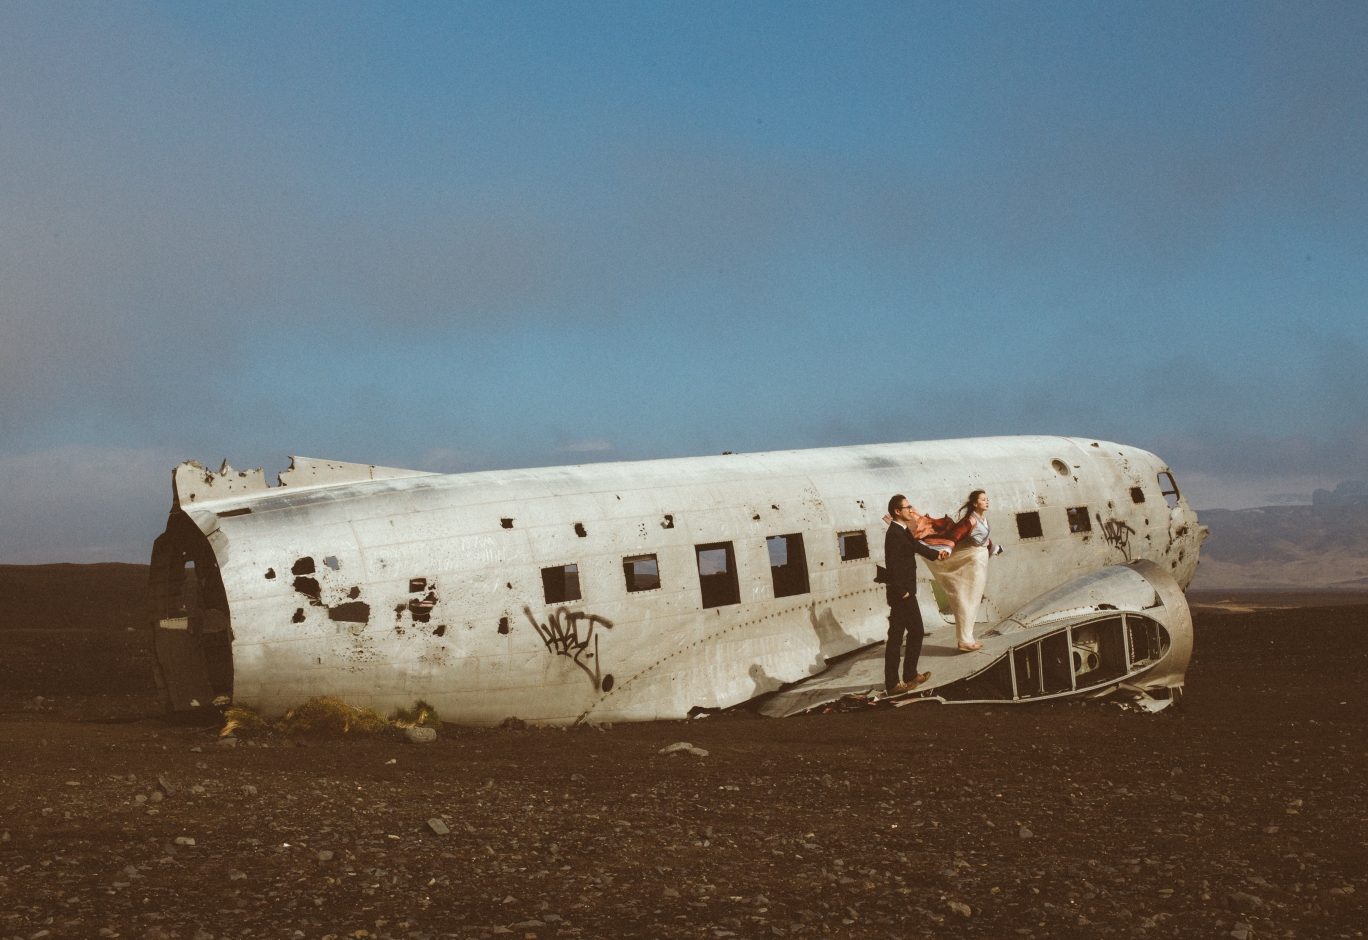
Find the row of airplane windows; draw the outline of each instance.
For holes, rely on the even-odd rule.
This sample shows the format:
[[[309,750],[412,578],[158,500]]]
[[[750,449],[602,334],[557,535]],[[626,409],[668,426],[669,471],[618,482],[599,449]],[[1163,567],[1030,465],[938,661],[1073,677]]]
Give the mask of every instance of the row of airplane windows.
[[[695,553],[704,609],[739,604],[741,600],[733,542],[728,541],[695,545]],[[799,532],[768,537],[766,541],[775,598],[806,594],[810,589],[803,538]],[[546,604],[555,604],[578,600],[582,598],[577,563],[544,568],[541,572]],[[662,583],[657,557],[654,553],[624,557],[622,562],[626,591],[635,593],[659,589]],[[868,538],[862,530],[837,534],[841,561],[850,561],[869,557]]]
[[[695,545],[697,566],[704,609],[739,604],[741,600],[733,543],[729,541]],[[802,534],[793,533],[768,537],[766,541],[775,598],[807,594],[810,588]],[[542,568],[541,573],[546,605],[581,600],[578,564]],[[622,564],[627,593],[635,593],[659,589],[662,583],[657,557],[654,553],[623,557]],[[851,561],[869,557],[868,537],[862,530],[837,534],[841,561]],[[1044,537],[1039,511],[1016,513],[1018,536],[1024,540]],[[1087,505],[1067,508],[1066,516],[1070,534],[1088,533],[1092,528]],[[1134,502],[1143,503],[1144,496],[1137,486],[1130,493]]]

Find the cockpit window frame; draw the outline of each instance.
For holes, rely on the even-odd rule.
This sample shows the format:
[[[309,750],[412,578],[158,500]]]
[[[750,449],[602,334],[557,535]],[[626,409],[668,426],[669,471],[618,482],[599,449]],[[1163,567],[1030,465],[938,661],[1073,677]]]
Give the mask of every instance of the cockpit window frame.
[[[1181,495],[1177,484],[1171,470],[1165,469],[1157,474],[1160,491],[1170,509],[1174,508],[1178,505]],[[1167,478],[1167,489],[1165,484]]]

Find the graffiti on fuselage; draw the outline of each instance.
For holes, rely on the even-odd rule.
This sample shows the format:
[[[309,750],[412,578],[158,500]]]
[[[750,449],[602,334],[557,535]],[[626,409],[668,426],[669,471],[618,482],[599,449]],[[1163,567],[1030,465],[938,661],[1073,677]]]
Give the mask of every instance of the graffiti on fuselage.
[[[538,633],[549,652],[569,658],[590,678],[596,690],[611,691],[612,678],[603,676],[599,666],[597,626],[610,630],[614,624],[606,618],[562,607],[551,613],[544,624],[537,620],[530,607],[524,606],[524,612]]]
[[[1129,543],[1130,536],[1135,534],[1135,530],[1122,520],[1115,519],[1104,522],[1099,512],[1097,518],[1104,539],[1111,546],[1121,551],[1127,562],[1132,561]]]

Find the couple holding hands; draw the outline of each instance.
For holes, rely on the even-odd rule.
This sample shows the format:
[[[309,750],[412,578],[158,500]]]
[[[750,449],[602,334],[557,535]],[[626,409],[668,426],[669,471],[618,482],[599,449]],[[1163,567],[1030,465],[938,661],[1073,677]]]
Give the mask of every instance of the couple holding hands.
[[[888,640],[885,652],[885,676],[887,695],[909,692],[929,679],[930,673],[916,673],[925,631],[916,597],[916,555],[924,557],[936,581],[946,593],[957,626],[958,649],[969,653],[983,647],[973,637],[974,624],[986,584],[988,558],[1003,551],[991,539],[986,514],[990,504],[985,490],[973,490],[961,508],[960,519],[927,517],[919,514],[901,493],[890,499],[884,520],[889,526],[885,539],[886,595],[890,609]],[[906,635],[901,683],[898,679],[898,660]]]

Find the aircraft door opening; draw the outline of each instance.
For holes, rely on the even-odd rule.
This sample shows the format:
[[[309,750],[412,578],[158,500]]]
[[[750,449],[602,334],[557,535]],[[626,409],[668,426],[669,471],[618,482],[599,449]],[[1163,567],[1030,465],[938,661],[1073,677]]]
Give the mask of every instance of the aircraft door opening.
[[[184,513],[173,512],[166,531],[154,544],[149,576],[148,604],[153,634],[158,683],[170,710],[179,711],[212,704],[219,696],[231,698],[233,687],[232,634],[228,604],[216,560],[206,538]]]

